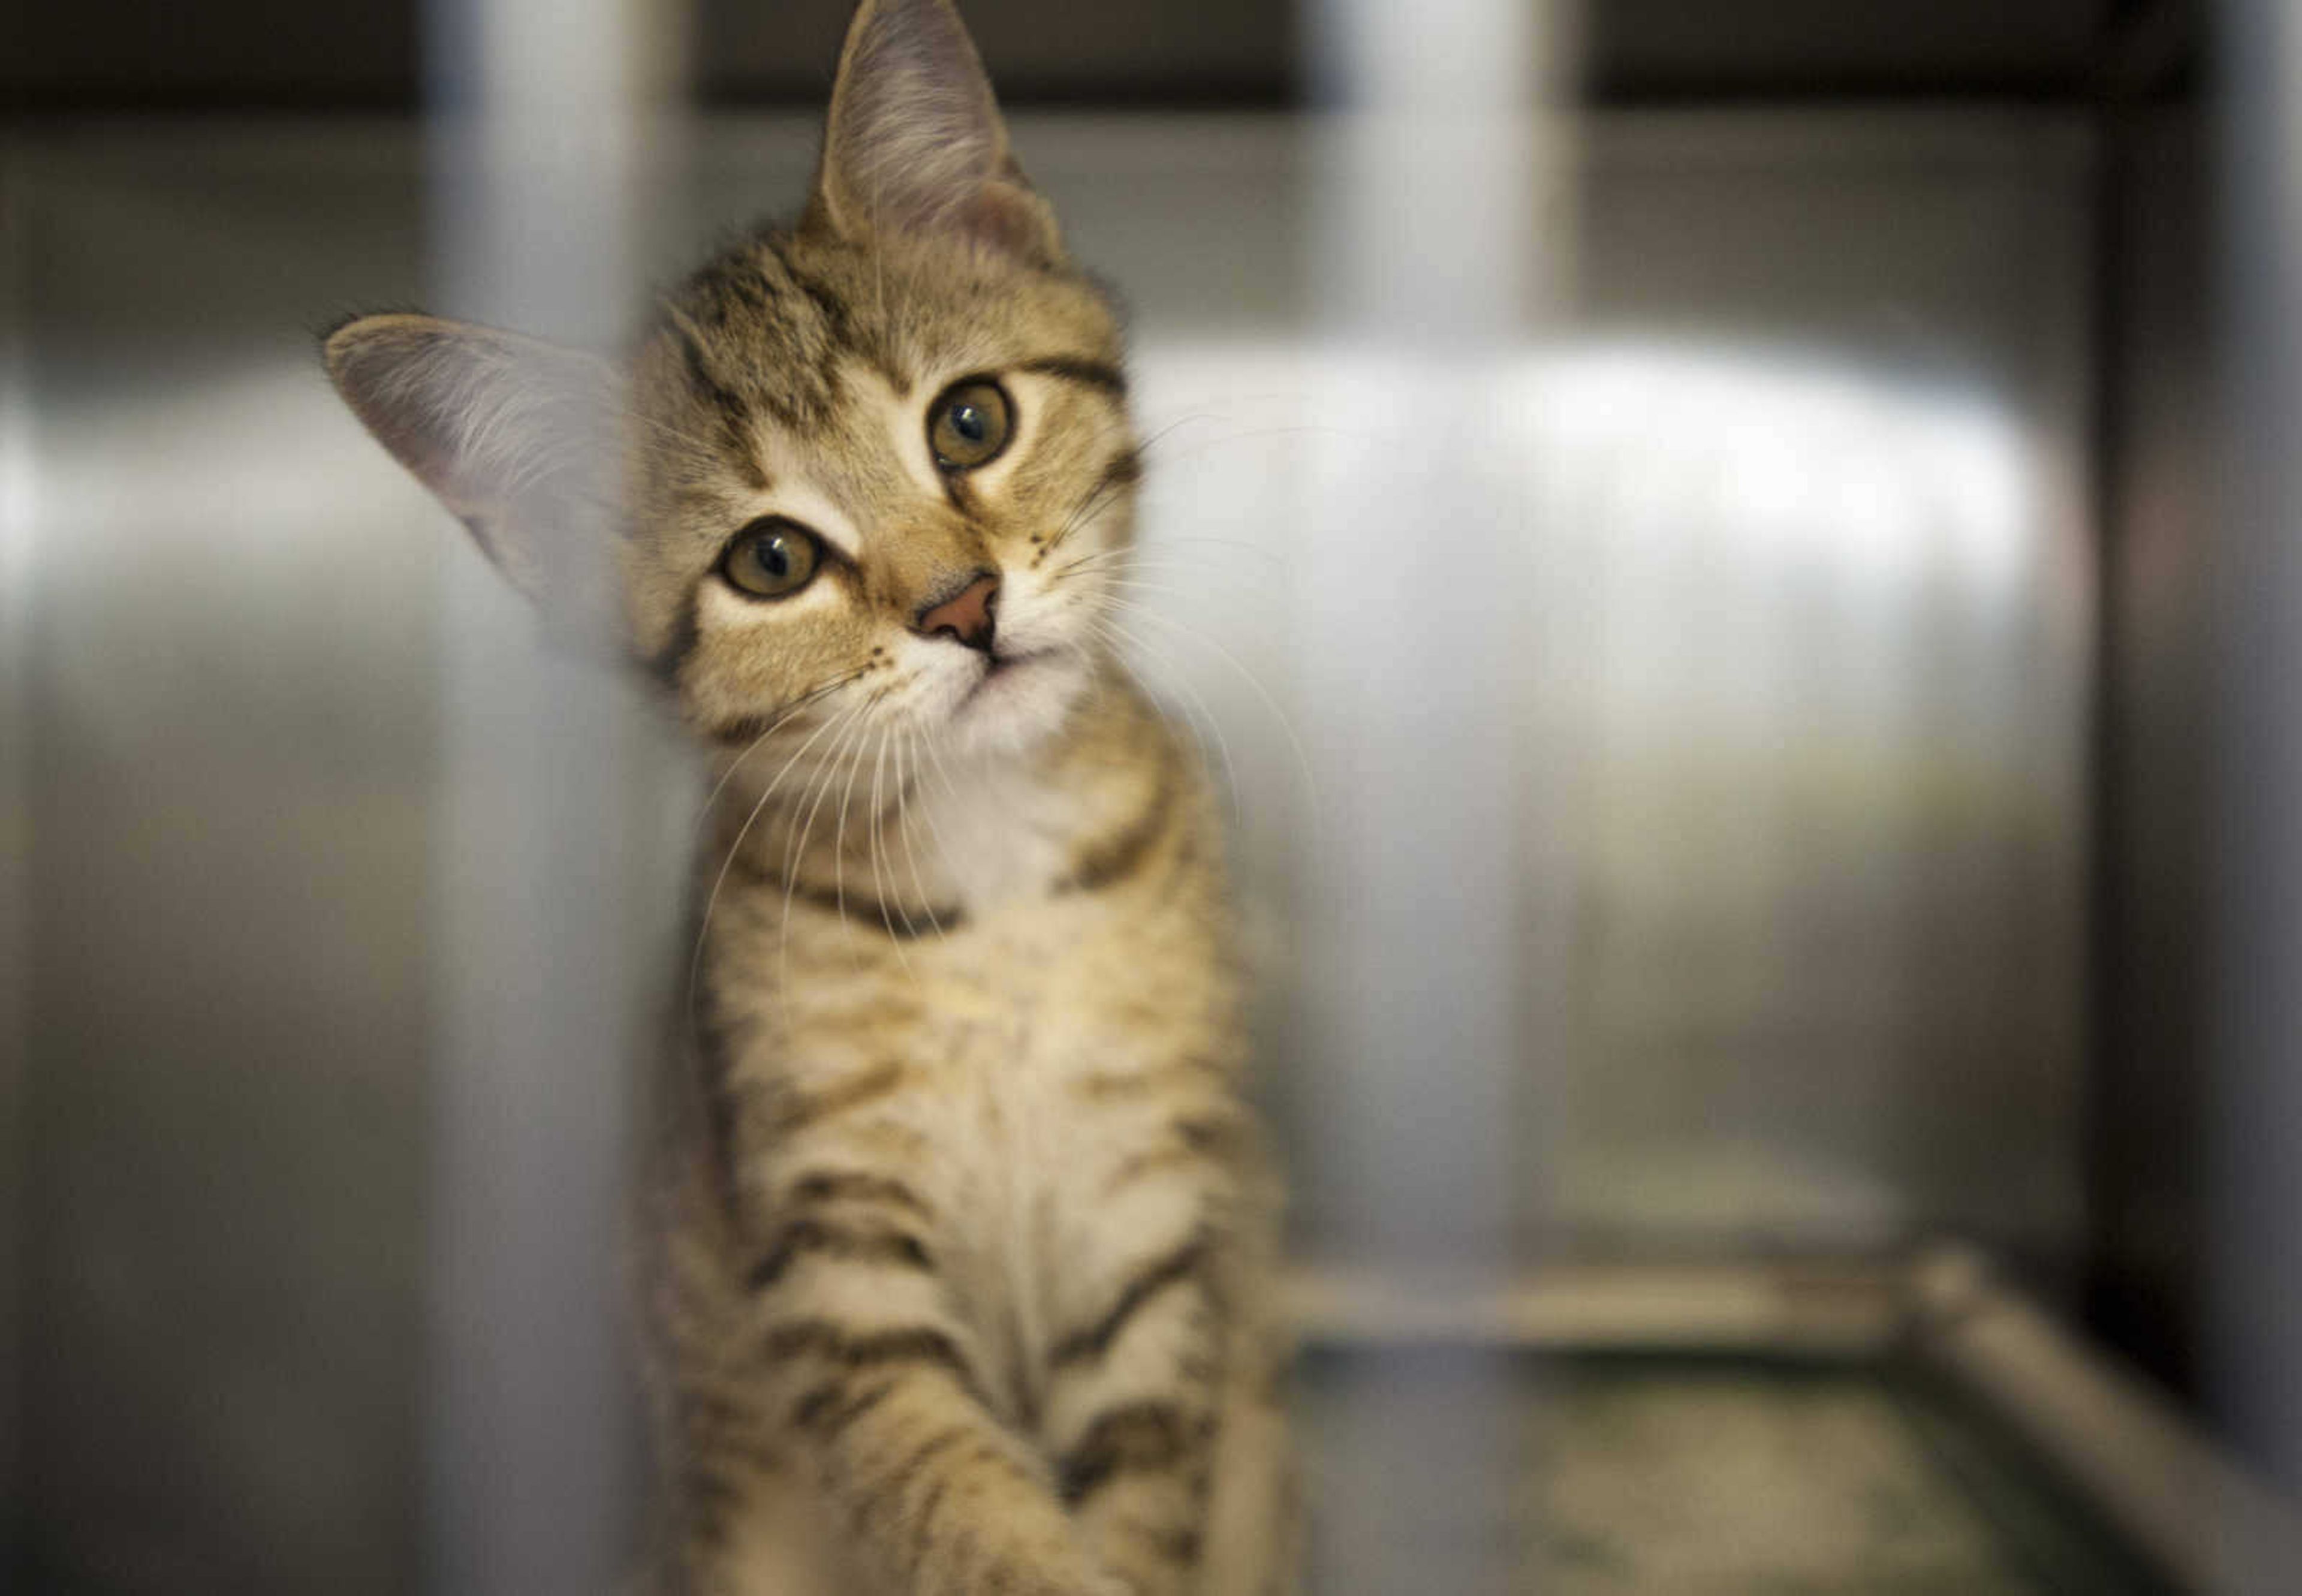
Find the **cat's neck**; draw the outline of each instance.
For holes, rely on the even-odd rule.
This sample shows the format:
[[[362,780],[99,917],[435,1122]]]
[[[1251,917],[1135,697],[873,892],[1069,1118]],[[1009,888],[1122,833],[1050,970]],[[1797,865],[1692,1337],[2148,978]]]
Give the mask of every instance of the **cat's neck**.
[[[716,858],[735,857],[751,876],[876,919],[883,911],[923,928],[940,916],[979,916],[1004,904],[1060,892],[1113,836],[1123,836],[1175,780],[1170,735],[1154,710],[1118,672],[1100,673],[1060,727],[1027,749],[912,754],[900,767],[874,761],[793,799],[757,809],[731,783],[731,802],[723,802]]]

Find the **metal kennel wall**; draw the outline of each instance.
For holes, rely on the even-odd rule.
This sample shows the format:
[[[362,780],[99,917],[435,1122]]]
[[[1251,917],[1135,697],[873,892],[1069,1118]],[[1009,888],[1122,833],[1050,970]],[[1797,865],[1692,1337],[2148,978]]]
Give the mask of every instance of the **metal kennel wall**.
[[[966,8],[1011,96],[1024,163],[1130,304],[1150,466],[1134,658],[1231,791],[1270,1104],[1295,1176],[1296,1300],[1317,1357],[1371,1357],[1327,1391],[1337,1429],[1410,1466],[1444,1440],[1467,1521],[1509,1522],[1555,1359],[1676,1350],[1886,1365],[1915,1348],[2063,1476],[2096,1435],[2155,1463],[2073,1488],[2177,1583],[2268,1590],[2250,1548],[2284,1533],[2270,1477],[2295,1483],[2289,1083],[2289,23],[2269,4],[1878,6],[1857,30],[1810,6],[1754,4],[1736,28],[1650,4],[1254,6],[1096,27],[985,0]],[[240,99],[134,63],[152,36],[123,20],[109,77],[33,29],[0,147],[0,1344],[11,1588],[105,1592],[602,1588],[637,1535],[637,1421],[612,1247],[628,1137],[629,1069],[676,928],[693,774],[637,701],[562,658],[325,391],[309,333],[344,309],[413,301],[571,336],[596,335],[723,227],[803,193],[820,81],[776,73],[844,10],[485,4],[439,6],[329,73],[249,47]],[[1418,1407],[1387,1357],[1437,1349],[1445,1400]],[[1466,1562],[1449,1591],[1545,1578]],[[144,102],[86,86],[167,80]]]

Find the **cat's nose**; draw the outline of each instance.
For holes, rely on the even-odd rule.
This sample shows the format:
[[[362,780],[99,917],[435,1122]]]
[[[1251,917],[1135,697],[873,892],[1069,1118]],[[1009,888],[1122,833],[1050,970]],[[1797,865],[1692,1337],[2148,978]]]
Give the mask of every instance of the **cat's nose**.
[[[984,571],[966,579],[959,592],[929,602],[913,617],[912,629],[924,637],[947,634],[966,646],[989,654],[993,645],[999,582],[997,575]]]

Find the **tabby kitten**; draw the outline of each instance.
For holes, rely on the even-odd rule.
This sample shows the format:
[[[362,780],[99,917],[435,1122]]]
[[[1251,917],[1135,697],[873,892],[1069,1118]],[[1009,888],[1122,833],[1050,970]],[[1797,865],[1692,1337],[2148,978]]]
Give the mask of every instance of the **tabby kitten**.
[[[702,927],[653,1206],[649,1301],[660,1337],[673,1589],[754,1596],[912,1592],[970,1596],[1249,1596],[1290,1583],[1287,1470],[1275,1388],[1284,1363],[1267,1309],[1275,1194],[1240,1088],[1243,1021],[1216,819],[1198,763],[1117,668],[1103,616],[1130,543],[1138,457],[1113,307],[1066,257],[1051,212],[1019,171],[974,50],[947,0],[863,0],[838,69],[816,190],[797,224],[748,236],[668,293],[629,360],[615,365],[507,333],[411,315],[357,319],[326,340],[326,365],[351,408],[551,617],[607,616],[718,761],[717,836],[699,865]]]

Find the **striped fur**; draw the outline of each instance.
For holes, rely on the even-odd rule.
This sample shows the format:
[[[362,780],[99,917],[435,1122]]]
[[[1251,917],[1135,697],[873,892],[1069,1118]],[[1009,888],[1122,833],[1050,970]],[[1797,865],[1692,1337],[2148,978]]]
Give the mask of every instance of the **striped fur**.
[[[946,0],[867,0],[849,34],[815,196],[799,223],[744,236],[664,298],[634,354],[612,372],[533,354],[522,340],[415,316],[356,321],[328,341],[330,371],[381,440],[436,489],[548,609],[556,561],[607,559],[620,593],[619,640],[710,753],[718,786],[699,869],[696,957],[651,1191],[649,1302],[658,1337],[668,1500],[665,1586],[702,1596],[1258,1596],[1290,1587],[1289,1476],[1277,1394],[1285,1359],[1266,1305],[1278,1193],[1242,1091],[1242,1005],[1218,819],[1198,760],[1133,687],[1108,646],[1140,468],[1115,315],[1094,283],[1067,263],[1052,215],[1017,169],[974,55]],[[962,379],[996,382],[1012,405],[1012,441],[978,470],[940,469],[928,445],[930,405]],[[808,527],[825,550],[814,580],[787,597],[750,597],[721,574],[732,538],[771,516]],[[919,626],[923,610],[988,572],[999,579],[993,657]],[[540,421],[605,413],[628,418],[619,479],[592,482],[602,461]]]

